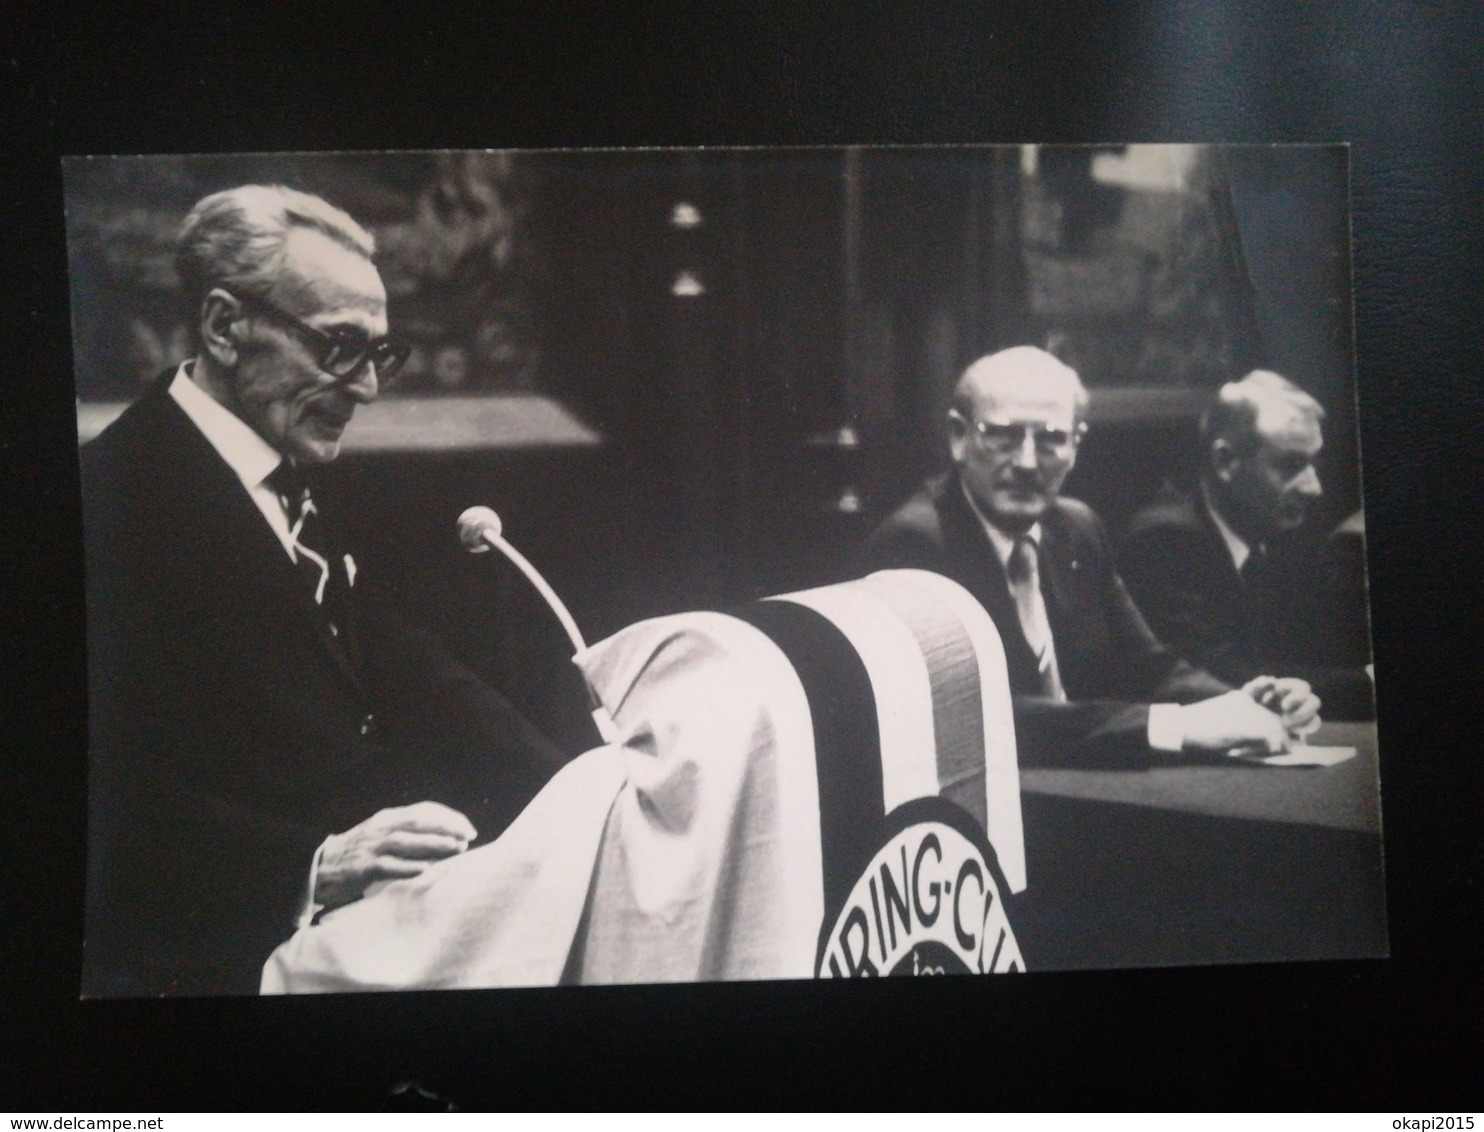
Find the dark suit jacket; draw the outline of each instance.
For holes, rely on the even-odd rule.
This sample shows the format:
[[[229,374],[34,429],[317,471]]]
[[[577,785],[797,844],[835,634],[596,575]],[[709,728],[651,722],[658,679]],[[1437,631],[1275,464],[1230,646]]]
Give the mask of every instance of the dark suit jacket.
[[[293,929],[314,850],[328,834],[345,830],[385,807],[432,798],[466,812],[484,839],[501,831],[560,763],[560,754],[496,694],[450,657],[432,636],[405,622],[394,595],[378,586],[371,569],[357,574],[341,639],[335,639],[277,539],[237,478],[167,392],[168,374],[82,453],[90,664],[90,852],[84,987],[85,995],[256,993],[262,962]]]
[[[1067,703],[1059,703],[1042,696],[1035,656],[1023,633],[1000,560],[963,493],[956,474],[930,482],[883,523],[870,539],[861,565],[864,569],[919,568],[936,571],[960,583],[981,602],[994,620],[1006,650],[1020,757],[1026,763],[1108,763],[1140,758],[1147,753],[1148,704],[1195,702],[1229,690],[1228,686],[1181,661],[1160,644],[1129,597],[1115,569],[1111,547],[1100,520],[1083,502],[1061,498],[1043,517],[1039,573]]]
[[[1272,547],[1262,583],[1249,586],[1240,575],[1213,519],[1200,501],[1167,485],[1131,522],[1119,550],[1119,568],[1137,604],[1161,640],[1226,681],[1239,685],[1259,675],[1296,676],[1309,680],[1322,700],[1322,713],[1327,718],[1370,719],[1374,712],[1369,678],[1352,659],[1346,667],[1340,650],[1357,651],[1340,639],[1338,613],[1341,602],[1355,603],[1355,596],[1327,583],[1331,574],[1318,553],[1309,553],[1291,540]]]

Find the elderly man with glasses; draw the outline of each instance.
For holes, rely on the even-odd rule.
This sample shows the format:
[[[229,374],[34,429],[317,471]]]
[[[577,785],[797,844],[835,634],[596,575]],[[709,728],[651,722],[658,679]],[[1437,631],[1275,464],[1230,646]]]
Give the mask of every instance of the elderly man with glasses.
[[[277,186],[244,186],[200,200],[181,227],[176,254],[196,355],[160,380],[82,452],[90,659],[90,848],[84,991],[88,996],[253,993],[271,950],[321,910],[354,901],[379,882],[411,876],[507,825],[562,761],[557,750],[501,698],[406,618],[370,564],[363,572],[317,504],[314,473],[337,457],[346,424],[407,358],[407,348],[388,335],[386,297],[367,230],[320,198]]]
[[[1265,678],[1236,690],[1175,656],[1156,639],[1124,588],[1103,523],[1084,503],[1060,495],[1086,428],[1087,393],[1075,371],[1040,349],[1019,346],[980,359],[964,371],[947,418],[953,472],[929,483],[873,533],[863,563],[869,568],[923,568],[954,578],[979,599],[996,623],[1006,650],[1021,761],[1107,765],[1245,748],[1274,753],[1317,725],[1318,700],[1301,680]]]

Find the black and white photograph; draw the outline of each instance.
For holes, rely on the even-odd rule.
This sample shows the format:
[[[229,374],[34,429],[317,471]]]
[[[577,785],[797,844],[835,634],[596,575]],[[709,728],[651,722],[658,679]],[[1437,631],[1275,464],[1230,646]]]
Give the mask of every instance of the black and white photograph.
[[[1342,145],[1114,144],[464,150],[67,157],[63,170],[87,598],[88,790],[83,998],[264,995],[1003,973],[1374,958],[1388,953],[1376,715],[1356,394],[1349,148]]]
[[[1057,6],[941,0],[734,4],[0,5],[0,258],[0,463],[5,599],[0,601],[0,1110],[56,1129],[91,1116],[186,1132],[220,1112],[595,1111],[1078,1112],[1345,1112],[1373,1131],[1478,1115],[1484,844],[1476,711],[1484,681],[1484,510],[1478,485],[1484,211],[1484,9],[1472,5],[1186,2]]]

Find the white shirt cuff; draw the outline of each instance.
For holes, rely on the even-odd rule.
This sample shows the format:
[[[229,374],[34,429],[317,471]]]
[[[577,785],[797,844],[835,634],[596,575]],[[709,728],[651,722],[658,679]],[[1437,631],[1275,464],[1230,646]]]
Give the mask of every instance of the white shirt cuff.
[[[329,838],[316,849],[312,858],[305,895],[301,905],[301,910],[295,921],[295,929],[302,929],[312,925],[316,916],[324,910],[324,905],[315,901],[318,875],[323,853]]]
[[[1184,748],[1185,730],[1181,714],[1181,706],[1177,704],[1156,704],[1150,706],[1148,720],[1148,744],[1153,750],[1170,753],[1178,753]]]

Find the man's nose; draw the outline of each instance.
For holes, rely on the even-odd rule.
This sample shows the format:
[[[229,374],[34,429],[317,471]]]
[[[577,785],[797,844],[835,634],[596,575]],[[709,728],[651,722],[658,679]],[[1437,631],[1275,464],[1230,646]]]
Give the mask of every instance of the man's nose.
[[[375,400],[379,390],[378,378],[375,363],[367,360],[353,376],[345,380],[344,389],[359,403],[366,404]]]
[[[1014,463],[1016,467],[1034,470],[1039,467],[1034,433],[1029,429],[1024,429],[1014,452]]]
[[[1322,484],[1315,468],[1311,466],[1304,470],[1294,484],[1294,490],[1305,497],[1312,499],[1317,499],[1322,496],[1323,492]]]

